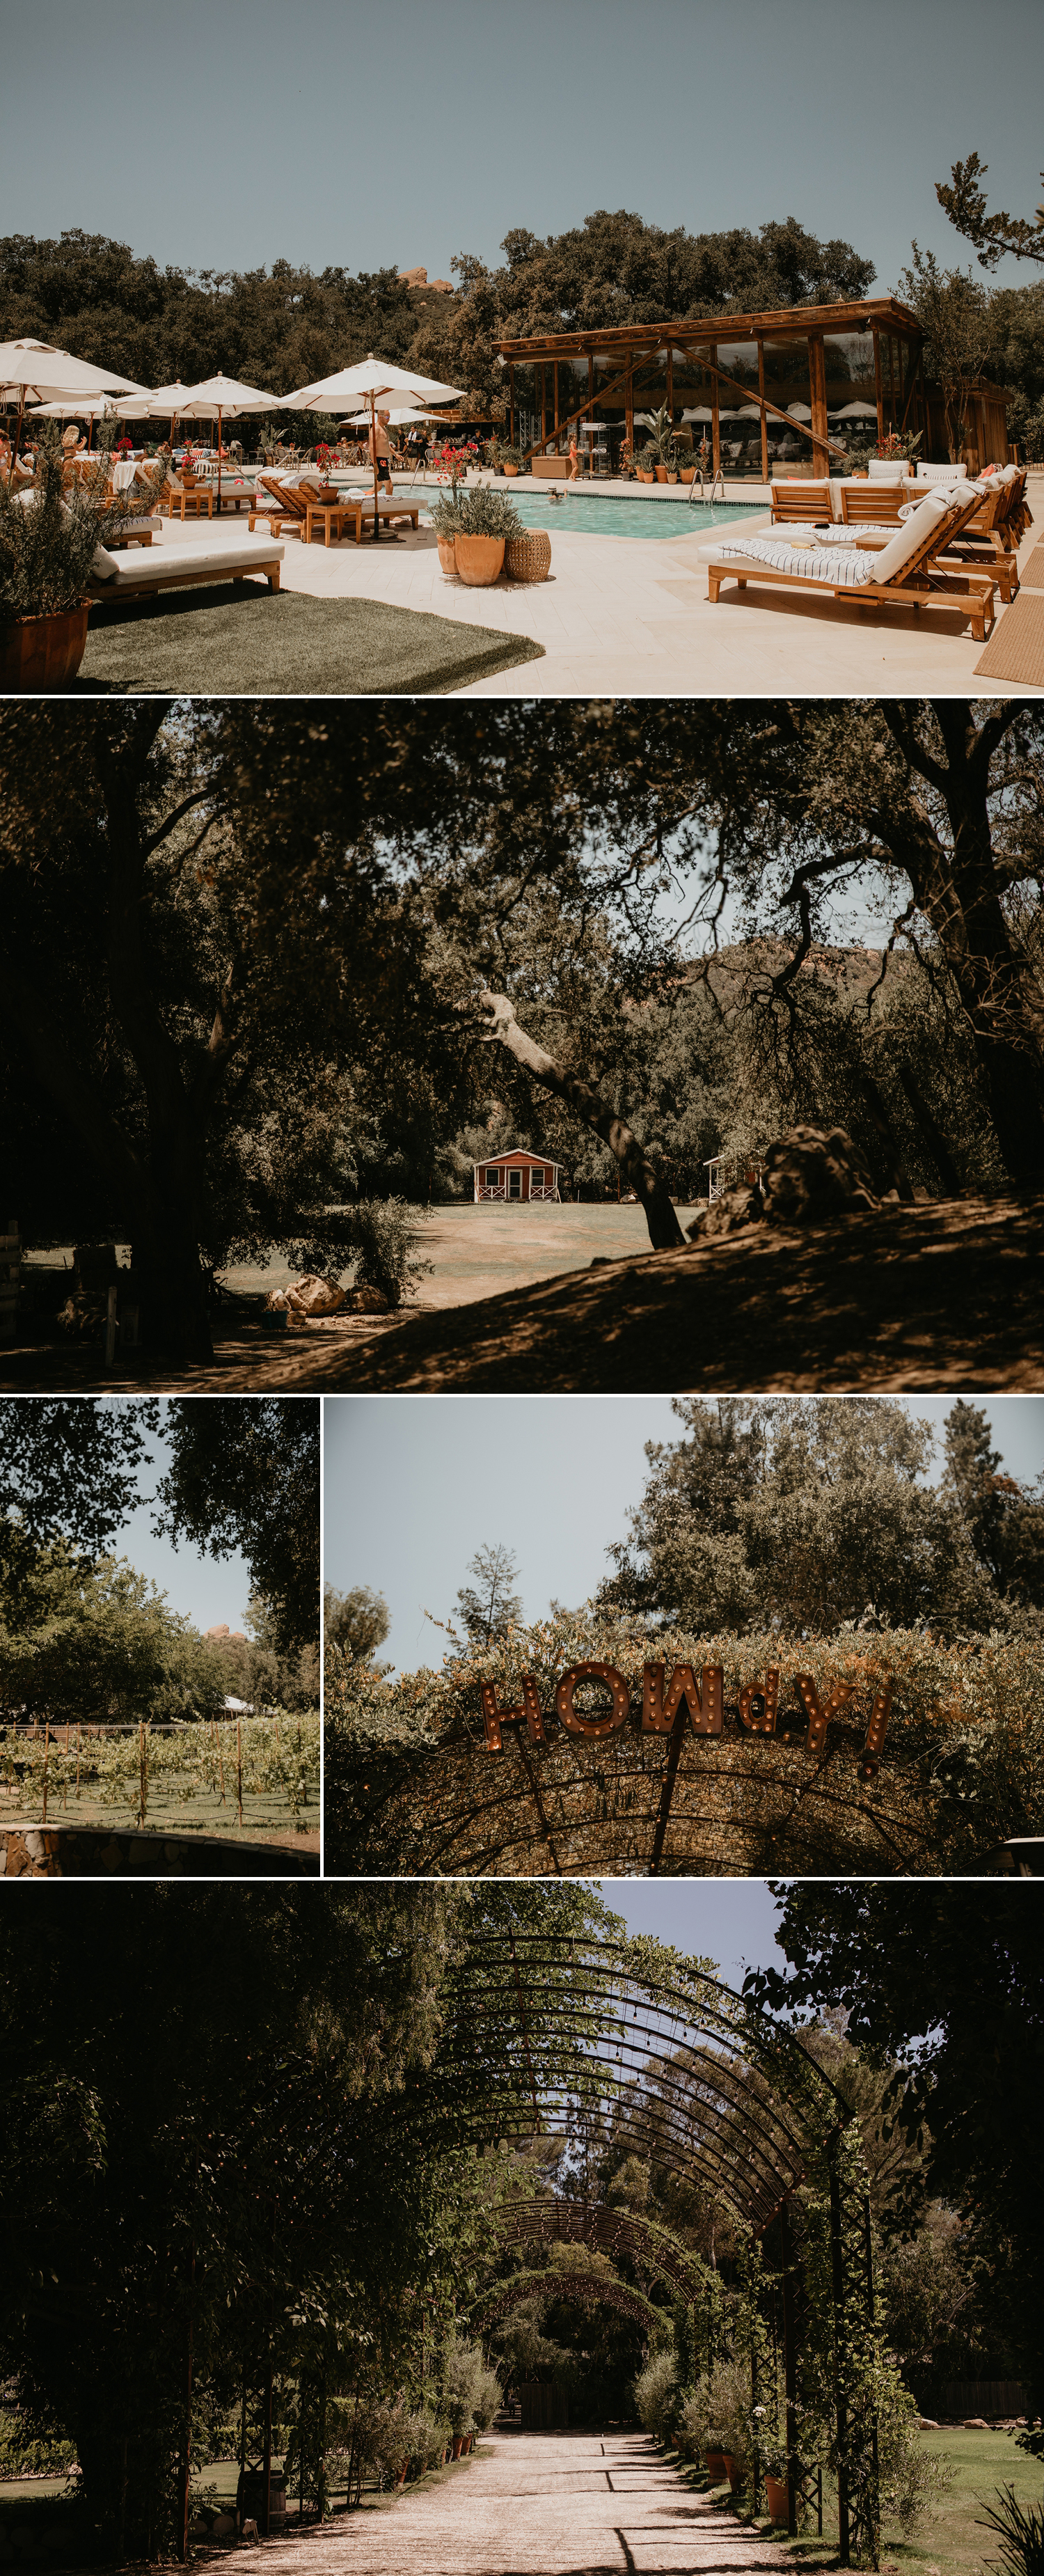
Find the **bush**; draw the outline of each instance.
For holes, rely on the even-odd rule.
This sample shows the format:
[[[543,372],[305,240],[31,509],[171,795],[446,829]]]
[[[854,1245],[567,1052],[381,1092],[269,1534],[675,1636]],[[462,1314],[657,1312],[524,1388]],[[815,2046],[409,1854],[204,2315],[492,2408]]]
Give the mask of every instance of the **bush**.
[[[483,2413],[489,2394],[489,2383],[494,2375],[486,2371],[480,2346],[455,2341],[446,2352],[443,2367],[443,2401],[454,2435],[466,2436],[478,2429],[483,2429],[491,2421],[500,2397],[499,2383],[494,2382],[497,2394],[488,2414]]]
[[[63,483],[63,454],[58,423],[47,424],[40,438],[37,488],[19,496],[8,483],[0,483],[0,618],[9,619],[66,612],[82,605],[99,531],[97,510],[77,486],[66,495]]]
[[[433,1268],[431,1262],[414,1254],[417,1225],[427,1222],[427,1212],[397,1197],[382,1201],[361,1199],[351,1211],[348,1231],[355,1267],[355,1284],[370,1286],[382,1292],[391,1308],[399,1308],[405,1292]]]
[[[484,485],[460,493],[458,500],[456,534],[508,539],[519,537],[525,533],[524,524],[508,492]]]
[[[9,2479],[30,2475],[64,2476],[75,2458],[76,2445],[71,2437],[54,2426],[31,2431],[25,2418],[19,2411],[0,2410],[0,2478]]]
[[[634,2404],[643,2428],[657,2439],[666,2443],[671,2441],[678,2393],[677,2384],[677,2367],[674,2351],[671,2347],[654,2355],[634,2383]]]

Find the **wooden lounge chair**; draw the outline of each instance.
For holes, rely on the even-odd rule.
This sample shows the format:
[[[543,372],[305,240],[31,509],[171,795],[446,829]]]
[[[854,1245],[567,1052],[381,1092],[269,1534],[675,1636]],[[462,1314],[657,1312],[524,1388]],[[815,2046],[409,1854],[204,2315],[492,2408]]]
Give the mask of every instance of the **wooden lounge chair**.
[[[976,565],[994,574],[1000,584],[1002,600],[1009,603],[1020,587],[1017,563],[1017,548],[1026,525],[1031,523],[1025,500],[1025,474],[1020,474],[1011,481],[989,482],[981,506],[949,549],[950,559]]]
[[[905,504],[902,484],[867,483],[858,486],[843,484],[840,491],[842,524],[900,525],[900,509]]]
[[[296,534],[304,541],[308,501],[315,497],[299,486],[280,479],[276,475],[258,473],[257,484],[267,497],[260,503],[256,502],[248,517],[248,530],[253,533],[259,520],[263,521],[276,537],[288,531]]]
[[[772,523],[810,523],[825,525],[832,523],[833,513],[830,485],[828,481],[772,483]]]
[[[107,603],[146,597],[173,587],[195,587],[215,581],[240,582],[263,574],[271,592],[279,591],[283,546],[264,539],[252,547],[239,535],[233,544],[202,547],[180,545],[123,561],[102,547],[97,550],[88,584],[90,599]]]
[[[786,538],[775,539],[776,556],[766,560],[759,549],[773,542],[772,533],[735,540],[708,563],[708,599],[717,603],[723,582],[734,580],[741,591],[753,582],[810,593],[818,591],[876,607],[920,608],[926,605],[952,608],[970,622],[976,641],[985,641],[987,619],[991,628],[995,620],[994,578],[971,570],[960,575],[939,569],[937,560],[961,532],[982,502],[976,486],[962,505],[925,499],[923,527],[911,518],[900,525],[882,548],[875,545],[812,549],[789,569],[779,558],[785,554]],[[813,569],[817,550],[824,562],[820,572]],[[870,555],[877,557],[872,571],[867,567]]]

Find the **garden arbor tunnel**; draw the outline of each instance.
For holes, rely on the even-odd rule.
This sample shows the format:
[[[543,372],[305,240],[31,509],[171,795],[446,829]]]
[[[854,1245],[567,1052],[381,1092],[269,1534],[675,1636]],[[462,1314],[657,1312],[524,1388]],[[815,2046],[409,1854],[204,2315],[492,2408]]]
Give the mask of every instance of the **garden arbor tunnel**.
[[[842,2143],[851,2118],[838,2090],[792,2026],[762,2013],[702,1966],[655,1942],[528,1931],[509,1916],[450,1974],[447,2016],[434,2064],[425,2076],[416,2112],[431,2146],[484,2151],[510,2143],[558,2165],[559,2197],[507,2204],[501,2242],[580,2240],[638,2260],[693,2305],[706,2268],[660,2225],[583,2199],[591,2154],[638,2155],[671,2179],[699,2186],[727,2210],[742,2238],[754,2245],[778,2221],[789,2525],[794,2532],[803,2474],[797,2439],[796,2295],[801,2283],[789,2213],[794,2194],[815,2168],[828,2171],[840,2563],[851,2564],[845,2353],[873,2303],[868,2210],[848,2208]],[[566,2295],[566,2273],[550,2272],[533,2278],[519,2295]],[[472,2314],[488,2324],[510,2283],[490,2284]],[[606,2295],[608,2279],[585,2273],[583,2296]],[[643,2300],[642,2317],[649,2325],[658,2312]],[[856,2240],[868,2258],[852,2260]]]

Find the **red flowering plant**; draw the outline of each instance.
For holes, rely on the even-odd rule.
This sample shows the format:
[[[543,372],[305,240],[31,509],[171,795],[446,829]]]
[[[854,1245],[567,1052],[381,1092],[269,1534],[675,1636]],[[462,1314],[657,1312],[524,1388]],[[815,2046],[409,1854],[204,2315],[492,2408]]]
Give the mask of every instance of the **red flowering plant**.
[[[133,443],[126,430],[115,444],[115,454],[121,458],[129,457],[133,452]]]
[[[895,462],[912,459],[920,445],[922,433],[912,435],[889,433],[872,448],[871,453],[876,460]]]

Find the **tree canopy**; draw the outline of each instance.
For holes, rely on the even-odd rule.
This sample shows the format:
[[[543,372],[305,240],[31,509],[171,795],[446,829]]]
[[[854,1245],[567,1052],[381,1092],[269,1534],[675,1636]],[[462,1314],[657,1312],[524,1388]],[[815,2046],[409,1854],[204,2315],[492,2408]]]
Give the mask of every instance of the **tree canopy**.
[[[164,1424],[172,1461],[157,1490],[158,1528],[221,1558],[240,1550],[248,1560],[255,1592],[263,1598],[272,1627],[272,1640],[284,1653],[317,1643],[319,1620],[320,1481],[320,1412],[317,1398],[170,1400]]]
[[[961,2210],[989,2268],[994,2302],[1030,2382],[1032,2412],[1044,2413],[1044,2335],[1041,2328],[1042,2257],[1036,2176],[1040,2094],[1044,2076],[1044,1945],[1039,1910],[1022,1886],[984,1883],[972,1890],[956,1885],[849,1885],[781,1890],[782,1915],[777,1938],[789,1967],[753,1972],[745,1986],[760,2006],[808,2017],[836,2007],[845,2012],[849,2036],[874,2062],[899,2061],[890,2105],[908,2138],[925,2140],[927,2186]]]
[[[139,1409],[124,1402],[102,1403],[92,1398],[39,1398],[30,1405],[10,1398],[0,1401],[0,1561],[8,1574],[16,1558],[30,1559],[60,1538],[70,1543],[74,1559],[99,1557],[124,1523],[138,1495],[138,1467],[149,1455]]]
[[[777,1627],[781,1636],[835,1634],[847,1623],[863,1629],[925,1626],[939,1638],[1025,1623],[1036,1634],[1044,1606],[1044,1499],[998,1471],[985,1413],[959,1399],[945,1425],[947,1472],[940,1487],[924,1483],[935,1435],[898,1400],[883,1398],[775,1398],[758,1401],[675,1399],[684,1434],[676,1444],[647,1443],[650,1479],[632,1522],[633,1542],[612,1547],[616,1570],[598,1596],[606,1607],[700,1629]]]

